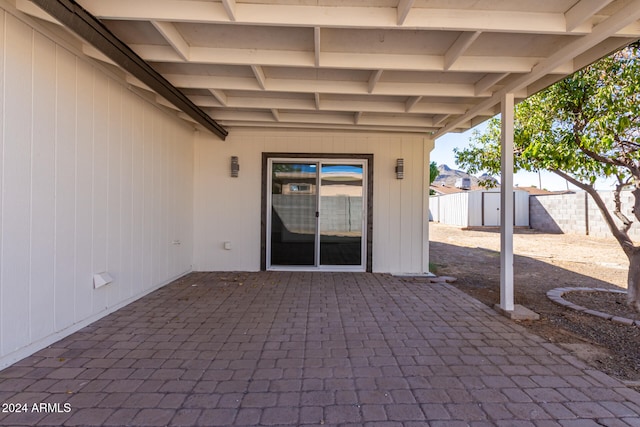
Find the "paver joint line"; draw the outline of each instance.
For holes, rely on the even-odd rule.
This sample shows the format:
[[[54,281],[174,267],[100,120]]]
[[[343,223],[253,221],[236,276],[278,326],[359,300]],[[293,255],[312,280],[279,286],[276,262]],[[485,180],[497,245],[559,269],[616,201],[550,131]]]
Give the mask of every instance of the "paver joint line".
[[[230,272],[221,273],[192,273],[0,372],[0,402],[46,402],[72,405],[70,413],[0,413],[0,425],[207,425],[239,426],[278,425],[390,425],[397,426],[516,425],[582,425],[615,419],[630,425],[640,425],[640,395],[615,379],[584,365],[563,349],[544,341],[448,284],[425,284],[425,279],[366,273]]]

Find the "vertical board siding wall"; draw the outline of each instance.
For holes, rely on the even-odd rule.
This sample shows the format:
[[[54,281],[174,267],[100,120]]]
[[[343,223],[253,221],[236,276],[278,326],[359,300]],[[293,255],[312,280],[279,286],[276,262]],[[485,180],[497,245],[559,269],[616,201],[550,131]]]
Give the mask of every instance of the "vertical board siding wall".
[[[6,11],[0,11],[0,141],[0,368],[34,351],[190,270],[192,253],[193,215],[193,132],[189,127],[136,96],[98,67],[82,59]],[[93,274],[104,271],[111,273],[115,282],[93,290]]]
[[[369,134],[311,131],[242,130],[234,129],[224,143],[204,133],[196,137],[194,269],[223,271],[234,270],[256,271],[260,269],[261,195],[262,152],[291,153],[325,153],[374,154],[373,237],[373,270],[377,272],[421,273],[428,245],[423,249],[423,232],[428,225],[428,218],[423,216],[423,191],[428,191],[425,178],[424,159],[433,147],[433,142],[420,136],[391,134]],[[395,179],[396,158],[405,158],[405,176],[403,180]],[[239,178],[230,177],[230,156],[239,156]],[[231,242],[232,250],[224,250],[224,241]]]

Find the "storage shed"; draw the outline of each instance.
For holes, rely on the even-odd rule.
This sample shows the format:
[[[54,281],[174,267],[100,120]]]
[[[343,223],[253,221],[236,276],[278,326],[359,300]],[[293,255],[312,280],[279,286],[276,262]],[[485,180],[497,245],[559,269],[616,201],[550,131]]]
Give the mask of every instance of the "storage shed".
[[[477,190],[430,197],[430,219],[436,222],[463,227],[474,227],[479,226],[496,227],[500,226],[500,212],[501,208],[500,191]],[[513,190],[514,208],[513,225],[520,227],[529,227],[529,193],[521,190]]]

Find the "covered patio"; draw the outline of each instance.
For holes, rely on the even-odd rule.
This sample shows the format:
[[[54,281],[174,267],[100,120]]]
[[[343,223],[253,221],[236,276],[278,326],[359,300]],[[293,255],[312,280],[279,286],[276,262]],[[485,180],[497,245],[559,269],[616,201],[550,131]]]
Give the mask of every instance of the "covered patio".
[[[466,130],[502,112],[504,153],[511,153],[515,103],[640,37],[640,0],[371,0],[0,0],[0,351],[1,424],[16,425],[480,425],[530,426],[639,425],[640,396],[619,382],[589,368],[448,285],[430,285],[417,278],[429,273],[429,154],[438,136]],[[501,310],[513,313],[513,245],[511,197],[501,197]],[[323,259],[325,242],[351,251],[348,262]],[[512,194],[512,157],[503,156],[502,194]],[[310,257],[302,266],[289,256],[304,240]],[[308,200],[304,207],[279,201]],[[284,260],[271,255],[283,245]]]
[[[448,284],[428,284],[424,279],[400,278],[384,274],[358,273],[261,272],[255,273],[192,273],[106,317],[0,372],[0,401],[8,403],[59,403],[59,412],[0,413],[1,425],[152,425],[359,425],[382,426],[546,426],[637,425],[640,421],[640,395],[614,379],[585,366],[563,350],[526,331]]]

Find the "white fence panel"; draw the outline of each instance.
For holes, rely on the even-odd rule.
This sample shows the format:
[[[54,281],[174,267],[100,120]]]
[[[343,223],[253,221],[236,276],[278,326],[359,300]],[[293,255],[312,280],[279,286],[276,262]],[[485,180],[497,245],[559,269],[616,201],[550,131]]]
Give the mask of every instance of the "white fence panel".
[[[439,209],[438,214],[439,222],[444,224],[465,227],[469,226],[469,193],[458,193],[442,196],[436,196],[439,200]]]
[[[430,219],[436,222],[463,227],[486,226],[500,226],[500,193],[495,191],[470,191],[446,195],[434,196],[430,198]],[[514,225],[529,227],[529,194],[521,190],[514,190],[514,197],[515,206]]]
[[[440,197],[438,196],[431,196],[429,199],[429,220],[432,221],[436,222],[440,222],[440,214],[439,216],[440,208]]]
[[[529,203],[530,197],[528,192],[520,190],[514,191],[515,201],[515,226],[524,227],[530,227],[529,218]]]

